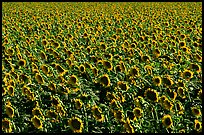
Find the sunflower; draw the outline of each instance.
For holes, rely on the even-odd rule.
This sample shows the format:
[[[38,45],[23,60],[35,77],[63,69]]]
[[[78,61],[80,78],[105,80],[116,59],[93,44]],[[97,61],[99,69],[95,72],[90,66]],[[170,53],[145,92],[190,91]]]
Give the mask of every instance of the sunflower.
[[[178,87],[185,87],[185,83],[181,80],[179,79],[177,83]]]
[[[98,76],[98,70],[95,66],[94,68],[93,66],[92,71],[95,77]]]
[[[161,77],[157,76],[156,75],[153,79],[153,84],[157,86],[160,86],[162,82]]]
[[[14,110],[10,105],[6,105],[6,114],[11,118],[15,117],[14,116]]]
[[[126,72],[126,67],[123,61],[120,61],[119,64],[121,68],[122,72]]]
[[[32,113],[34,115],[44,117],[41,110],[39,109],[41,108],[35,107],[37,108],[33,108]]]
[[[79,71],[82,73],[84,73],[86,68],[85,67],[84,65],[80,65],[79,67]]]
[[[113,99],[112,98],[110,105],[111,108],[114,109],[118,109],[119,107],[118,102],[117,104],[117,100]]]
[[[55,41],[56,42],[52,43],[53,47],[56,49],[57,49],[61,46],[60,45],[59,43]]]
[[[191,70],[186,70],[182,73],[182,76],[185,80],[189,81],[192,77],[193,79],[193,72],[189,71]]]
[[[44,82],[44,79],[42,77],[38,72],[35,76],[36,81],[41,84],[45,83]]]
[[[23,66],[23,68],[26,64],[26,61],[24,59],[20,59],[18,62],[18,66]]]
[[[7,92],[5,88],[3,86],[2,89],[2,96],[6,95],[6,91]]]
[[[41,64],[41,68],[43,72],[43,73],[47,75],[49,73],[49,69],[47,65],[43,64],[42,66]]]
[[[129,88],[128,84],[126,82],[120,81],[118,82],[117,83],[118,87],[122,90],[123,90],[127,91]]]
[[[7,89],[7,91],[10,96],[14,96],[14,87],[12,86],[8,86]]]
[[[186,42],[184,41],[179,41],[179,46],[180,48],[186,46]]]
[[[200,56],[197,52],[194,56],[194,58],[195,58],[197,62],[202,62],[202,56]]]
[[[129,70],[129,74],[134,77],[139,75],[139,68],[138,68],[135,66],[133,67]]]
[[[14,50],[12,48],[8,48],[6,52],[7,52],[8,55],[12,56],[14,54]]]
[[[166,110],[170,110],[171,111],[173,107],[173,104],[167,99],[163,101],[165,102],[163,104]]]
[[[170,115],[165,115],[164,117],[163,115],[162,121],[163,125],[167,128],[170,128],[173,124],[173,123],[172,119]]]
[[[123,96],[121,92],[119,92],[118,95],[118,100],[121,104],[122,103],[126,101],[124,96]]]
[[[119,110],[115,110],[114,113],[114,115],[115,119],[121,122],[124,122],[124,115],[123,111]]]
[[[116,101],[117,98],[115,94],[110,92],[107,92],[106,95],[107,99],[110,100],[115,99]]]
[[[42,122],[38,116],[34,115],[33,119],[32,117],[31,120],[31,121],[35,127],[35,128],[40,129],[41,129],[43,125]]]
[[[56,84],[52,82],[50,82],[48,86],[49,89],[53,91],[56,89]]]
[[[134,115],[138,118],[142,117],[143,111],[141,108],[137,107],[133,109],[133,111]]]
[[[63,75],[66,73],[66,70],[62,68],[59,64],[55,64],[55,67],[60,74]]]
[[[102,113],[101,109],[97,106],[96,105],[92,107],[92,112],[94,117],[97,121],[102,122],[104,121],[104,115]]]
[[[103,85],[105,87],[109,87],[110,85],[110,80],[108,74],[105,74],[100,77],[100,81],[101,85]]]
[[[23,95],[27,95],[26,94],[29,89],[28,86],[27,88],[25,84],[22,89],[22,91]]]
[[[172,100],[173,101],[176,99],[177,95],[178,94],[170,89],[167,90],[168,95]]]
[[[196,107],[192,107],[191,110],[193,115],[197,117],[197,118],[200,117],[201,113],[200,109]]]
[[[60,101],[58,97],[53,97],[52,100],[52,105],[55,106],[59,105],[60,103]]]
[[[156,102],[158,102],[158,95],[157,91],[149,88],[145,91],[144,96],[151,101]]]
[[[84,64],[85,68],[90,69],[92,68],[92,65],[90,63],[86,62]]]
[[[157,58],[160,56],[161,56],[161,52],[160,52],[159,48],[155,48],[153,51],[154,56]]]
[[[77,118],[78,117],[75,117],[71,118],[68,122],[68,123],[71,129],[74,133],[82,133],[82,130],[84,126],[83,127],[84,124],[81,119]]]
[[[83,104],[81,100],[79,99],[74,99],[76,109],[81,109]]]
[[[190,65],[190,69],[194,70],[198,73],[202,72],[201,71],[201,67],[196,63],[191,63]]]
[[[73,85],[77,85],[78,81],[78,80],[77,76],[73,75],[71,75],[69,79],[69,83]]]
[[[45,52],[41,51],[40,54],[41,59],[43,60],[47,60],[47,54],[46,56]]]
[[[122,71],[121,67],[119,66],[121,65],[116,65],[115,68],[115,72],[117,73]]]
[[[194,119],[194,129],[199,132],[202,132],[202,122],[201,122],[196,119],[195,121]]]
[[[202,100],[202,89],[199,90],[197,96],[198,94],[198,98]]]
[[[177,90],[177,92],[180,98],[181,97],[182,99],[186,98],[185,93],[185,88],[183,87],[178,87]]]
[[[9,120],[6,118],[5,117],[2,121],[2,130],[6,132],[7,133],[11,133],[12,131],[11,124],[10,120]]]
[[[56,104],[58,105],[54,107],[56,107],[57,114],[58,112],[61,116],[65,116],[66,114],[66,112],[61,104]]]
[[[184,53],[190,54],[190,49],[187,47],[185,46],[180,48],[182,49]]]
[[[163,82],[165,86],[169,87],[173,85],[174,83],[170,77],[168,76],[169,77],[165,77],[162,79],[162,83]]]
[[[130,133],[135,133],[134,129],[131,124],[129,118],[127,118],[125,124],[124,122],[124,126],[127,132]]]
[[[147,71],[150,76],[152,73],[152,71],[153,67],[149,65],[145,65],[144,67],[145,71]]]
[[[33,91],[32,93],[29,89],[28,91],[26,91],[27,98],[32,101],[36,100],[35,99],[35,96]]]
[[[141,59],[142,59],[143,62],[149,62],[150,61],[150,57],[147,55],[142,55]]]
[[[46,112],[46,116],[49,118],[52,118],[57,119],[58,117],[58,115],[55,111],[49,110]]]
[[[102,60],[102,63],[106,70],[107,69],[109,71],[111,71],[113,67],[111,62],[106,60]]]

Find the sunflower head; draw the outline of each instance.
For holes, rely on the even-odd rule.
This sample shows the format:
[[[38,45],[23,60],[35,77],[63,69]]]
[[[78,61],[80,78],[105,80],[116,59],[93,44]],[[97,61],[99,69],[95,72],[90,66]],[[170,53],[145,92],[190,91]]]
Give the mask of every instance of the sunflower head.
[[[166,101],[165,99],[163,104],[166,110],[170,110],[171,111],[173,107],[173,105],[170,100],[166,99]]]
[[[153,84],[157,86],[160,86],[162,82],[162,81],[161,77],[157,76],[156,75],[153,79]]]
[[[179,101],[176,102],[176,107],[179,115],[182,114],[184,114],[184,108],[181,102]]]
[[[182,98],[182,99],[186,98],[185,93],[185,87],[178,87],[177,90],[178,96]]]
[[[124,127],[126,131],[126,132],[131,133],[135,133],[134,129],[131,124],[129,118],[127,118],[125,124],[124,122]]]
[[[42,112],[41,112],[40,108],[36,107],[37,108],[33,108],[32,113],[34,115],[39,116],[43,116]]]
[[[179,88],[180,87],[185,87],[185,83],[181,80],[178,80],[177,84]]]
[[[168,95],[171,99],[173,101],[176,99],[177,95],[177,93],[176,92],[171,90],[172,89],[167,89],[167,93]]]
[[[134,77],[134,76],[138,76],[139,74],[139,68],[138,68],[135,66],[133,67],[129,70],[129,74]]]
[[[124,62],[122,61],[120,61],[119,64],[122,70],[122,72],[126,72],[126,67]]]
[[[9,120],[6,118],[5,117],[2,121],[2,130],[6,132],[7,133],[11,133],[12,131],[11,123],[10,120]]]
[[[43,60],[47,60],[47,54],[46,56],[45,52],[41,51],[40,54],[41,59]]]
[[[63,67],[60,66],[62,65],[56,64],[55,63],[55,67],[60,74],[62,75],[66,72],[65,68],[64,70]]]
[[[94,68],[93,66],[92,71],[95,77],[98,76],[98,70],[95,66]]]
[[[133,111],[134,115],[138,118],[142,117],[143,111],[141,108],[137,107],[133,109]]]
[[[81,109],[81,108],[83,104],[81,100],[80,99],[76,99],[74,100],[76,109]]]
[[[161,54],[161,50],[160,52],[159,48],[155,48],[153,52],[154,55],[157,59]]]
[[[154,102],[158,102],[158,95],[157,91],[152,89],[148,88],[145,92],[144,94],[147,99]]]
[[[106,70],[107,69],[109,71],[111,71],[113,67],[111,62],[106,60],[102,60],[102,63]]]
[[[150,57],[147,55],[142,55],[141,59],[142,59],[143,62],[149,62],[150,61]]]
[[[81,119],[76,117],[71,118],[68,122],[68,124],[73,132],[76,133],[82,133],[82,128],[83,130],[84,125]]]
[[[101,109],[97,106],[96,105],[92,107],[92,112],[94,117],[97,121],[102,122],[104,121],[104,115],[102,113]]]
[[[41,68],[43,72],[43,73],[47,75],[49,73],[49,69],[48,66],[43,64],[42,66],[41,64]]]
[[[7,91],[10,96],[14,96],[14,87],[12,86],[8,86],[7,89]]]
[[[41,76],[38,72],[35,76],[36,81],[40,84],[43,84],[44,82],[44,80],[42,76]]]
[[[25,67],[26,65],[26,61],[24,59],[20,59],[18,63],[18,67],[19,66]]]
[[[123,90],[127,91],[129,88],[128,84],[125,82],[121,81],[120,80],[117,84],[120,89]]]
[[[35,117],[31,118],[31,122],[32,122],[35,128],[40,129],[41,129],[43,125],[42,122],[38,116],[34,115],[34,116]]]
[[[46,116],[49,118],[52,118],[57,119],[58,117],[58,115],[55,111],[49,110],[46,112]]]
[[[191,110],[193,115],[197,117],[200,117],[201,113],[200,109],[196,107],[192,107]]]
[[[15,117],[14,116],[14,110],[10,105],[6,105],[6,114],[11,118]]]
[[[168,76],[169,77],[165,77],[162,79],[162,83],[163,82],[165,86],[169,87],[173,85],[174,83],[172,79]]]
[[[109,87],[110,85],[110,80],[108,74],[105,74],[101,76],[99,81],[101,84],[102,85],[105,87]]]
[[[173,124],[173,123],[172,119],[170,115],[165,115],[164,117],[163,115],[162,121],[163,125],[167,128],[170,128]]]
[[[199,65],[196,63],[191,63],[190,65],[190,69],[191,69],[197,72],[198,73],[202,72],[201,71],[201,69],[200,65]]]
[[[124,120],[124,115],[123,111],[119,110],[115,110],[114,113],[114,115],[115,119],[121,122],[125,121]]]
[[[73,75],[71,75],[69,79],[69,83],[73,85],[77,85],[78,81],[78,80],[77,76]]]
[[[193,72],[190,71],[190,70],[186,70],[182,73],[182,77],[186,80],[189,81],[193,76]]]
[[[195,121],[194,119],[194,129],[199,132],[202,132],[202,122],[201,122],[196,119]]]
[[[114,99],[112,99],[110,105],[110,107],[114,109],[118,109],[119,107],[119,106],[116,100]]]
[[[117,72],[121,72],[122,70],[120,66],[121,65],[116,65],[115,68],[116,73]]]
[[[49,89],[53,91],[56,89],[56,84],[52,82],[50,82],[48,86]]]
[[[25,86],[27,85],[24,85],[22,89],[22,91],[23,95],[27,95],[26,94],[29,89],[30,88]]]
[[[84,65],[80,65],[79,67],[79,71],[82,73],[84,73],[86,68],[85,67]]]

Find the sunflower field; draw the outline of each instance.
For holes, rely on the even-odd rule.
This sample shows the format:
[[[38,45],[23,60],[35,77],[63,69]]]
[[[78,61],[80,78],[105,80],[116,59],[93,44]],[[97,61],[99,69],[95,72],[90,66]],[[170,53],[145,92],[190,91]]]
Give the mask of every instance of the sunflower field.
[[[6,133],[117,133],[197,133],[202,132],[202,2],[140,2],[136,3],[130,2],[63,2],[56,3],[51,2],[2,2],[2,130]]]

